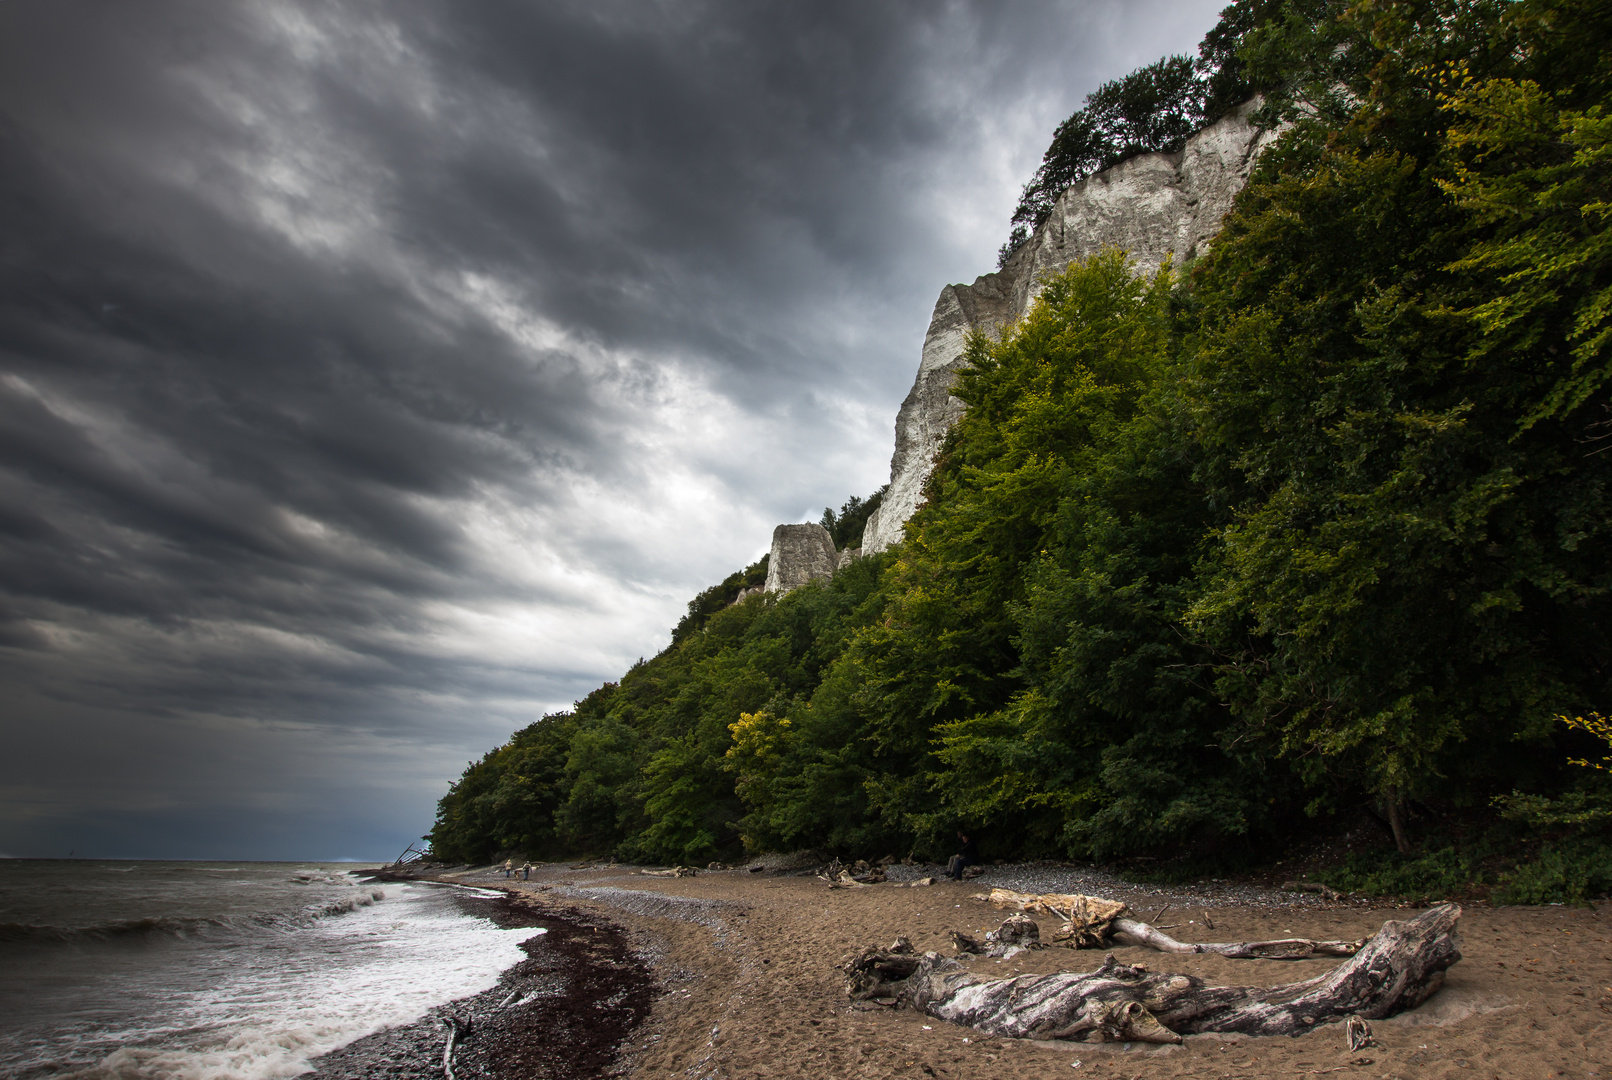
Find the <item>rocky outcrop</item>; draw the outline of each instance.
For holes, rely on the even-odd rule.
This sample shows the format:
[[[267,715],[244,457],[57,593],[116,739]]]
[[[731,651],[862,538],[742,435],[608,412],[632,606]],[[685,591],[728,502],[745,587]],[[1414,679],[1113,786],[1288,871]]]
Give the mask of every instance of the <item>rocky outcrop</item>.
[[[994,336],[1029,309],[1045,280],[1073,262],[1114,246],[1127,251],[1141,273],[1152,273],[1173,253],[1178,264],[1202,253],[1246,181],[1255,156],[1275,136],[1250,122],[1253,102],[1193,136],[1178,154],[1141,154],[1069,187],[1056,203],[1049,218],[998,272],[981,276],[971,285],[948,285],[941,291],[926,335],[917,377],[898,414],[890,484],[882,503],[866,523],[862,550],[870,555],[902,540],[902,526],[916,510],[936,454],[947,432],[963,412],[963,404],[949,393],[962,366],[967,336],[975,330]]]
[[[786,524],[775,527],[772,539],[765,589],[768,594],[782,594],[811,581],[831,577],[840,565],[840,556],[828,531],[821,524]]]

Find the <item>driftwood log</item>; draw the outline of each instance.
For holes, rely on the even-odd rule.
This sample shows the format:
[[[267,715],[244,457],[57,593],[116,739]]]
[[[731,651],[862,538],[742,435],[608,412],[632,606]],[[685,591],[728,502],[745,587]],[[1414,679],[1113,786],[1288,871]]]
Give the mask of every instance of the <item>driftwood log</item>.
[[[1283,883],[1281,887],[1284,891],[1294,891],[1320,894],[1325,901],[1340,901],[1346,899],[1345,895],[1323,884],[1305,881],[1289,881]]]
[[[880,884],[886,881],[886,867],[895,861],[892,855],[873,865],[861,859],[850,865],[844,864],[837,858],[818,870],[816,876],[821,879],[829,882],[832,888],[852,888],[864,885]]]
[[[1120,964],[1111,953],[1095,971],[990,979],[977,976],[961,963],[932,952],[918,955],[904,937],[887,949],[867,949],[840,964],[847,977],[847,991],[853,999],[909,1006],[934,1017],[1005,1037],[1094,1041],[1180,1042],[1183,1035],[1210,1032],[1257,1035],[1300,1034],[1322,1024],[1349,1018],[1379,1019],[1419,1005],[1443,985],[1446,970],[1461,958],[1455,929],[1462,909],[1445,903],[1408,922],[1390,921],[1351,958],[1330,972],[1305,981],[1272,987],[1215,987],[1192,975],[1148,972],[1144,966]]]
[[[1053,941],[1079,947],[1104,947],[1112,943],[1148,948],[1167,953],[1184,954],[1212,953],[1235,959],[1302,959],[1352,956],[1366,943],[1362,941],[1323,941],[1295,938],[1253,942],[1209,943],[1181,943],[1148,924],[1135,919],[1127,904],[1079,894],[1028,894],[994,887],[990,893],[975,896],[996,906],[1028,913],[1043,912],[1063,918],[1065,925],[1051,935]]]
[[[1113,939],[1120,944],[1149,948],[1166,953],[1185,954],[1213,953],[1234,959],[1272,959],[1291,960],[1324,957],[1347,957],[1356,954],[1365,944],[1364,940],[1348,941],[1324,941],[1295,938],[1253,942],[1213,943],[1182,943],[1147,924],[1128,918],[1117,918],[1112,923]]]
[[[471,1034],[473,1022],[468,1017],[462,1021],[455,1015],[449,1014],[441,1018],[441,1022],[447,1030],[446,1040],[443,1053],[442,1066],[445,1080],[458,1080],[453,1065],[453,1058],[457,1043]]]

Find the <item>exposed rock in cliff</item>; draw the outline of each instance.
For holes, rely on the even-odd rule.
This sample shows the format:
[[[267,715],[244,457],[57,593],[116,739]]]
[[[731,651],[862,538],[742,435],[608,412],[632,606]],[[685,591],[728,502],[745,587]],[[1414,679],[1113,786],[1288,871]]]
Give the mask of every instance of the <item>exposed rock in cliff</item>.
[[[782,594],[814,580],[830,577],[840,565],[840,556],[828,531],[820,524],[788,524],[776,526],[773,534],[765,590],[769,593]]]
[[[998,272],[979,277],[972,285],[947,285],[940,293],[925,340],[917,377],[898,414],[890,486],[879,509],[868,519],[862,549],[869,555],[902,540],[902,527],[922,501],[922,489],[946,433],[963,412],[963,404],[951,395],[968,335],[975,330],[994,335],[1029,309],[1044,279],[1065,269],[1070,263],[1110,247],[1125,249],[1142,273],[1153,273],[1171,253],[1178,263],[1202,253],[1247,179],[1253,160],[1274,135],[1256,128],[1249,120],[1252,102],[1193,136],[1178,154],[1150,153],[1136,156],[1071,186],[1058,200],[1050,217]]]

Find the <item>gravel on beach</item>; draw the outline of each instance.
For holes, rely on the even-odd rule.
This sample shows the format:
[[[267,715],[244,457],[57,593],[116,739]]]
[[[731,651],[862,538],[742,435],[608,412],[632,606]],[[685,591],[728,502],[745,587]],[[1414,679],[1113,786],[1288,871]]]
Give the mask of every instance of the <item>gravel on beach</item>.
[[[835,965],[850,951],[908,936],[918,949],[951,953],[950,930],[981,934],[1006,914],[974,898],[996,886],[1027,892],[1082,892],[1125,901],[1144,919],[1155,918],[1181,941],[1232,941],[1294,936],[1330,939],[1369,938],[1388,919],[1407,919],[1414,911],[1230,881],[1205,881],[1186,886],[1142,886],[1096,868],[1049,863],[986,866],[978,879],[921,886],[913,883],[939,875],[940,866],[891,865],[884,884],[836,890],[812,874],[813,859],[771,857],[753,874],[747,868],[701,872],[692,877],[651,876],[631,866],[545,864],[527,881],[508,880],[491,868],[453,868],[444,879],[508,890],[536,912],[567,910],[620,934],[623,961],[643,972],[653,992],[642,1022],[615,1026],[612,1063],[589,1075],[701,1078],[913,1077],[1023,1080],[1091,1074],[1113,1080],[1147,1077],[1283,1077],[1337,1074],[1338,1080],[1500,1077],[1559,1077],[1606,1080],[1602,1049],[1612,1042],[1612,927],[1595,909],[1478,907],[1463,914],[1462,955],[1441,990],[1411,1014],[1374,1022],[1374,1045],[1351,1052],[1338,1025],[1326,1025],[1297,1038],[1193,1035],[1178,1047],[998,1039],[917,1013],[850,1003]],[[1338,961],[1239,961],[1211,955],[1178,956],[1116,947],[1119,961],[1200,976],[1219,985],[1277,986],[1324,973]],[[998,976],[1092,970],[1103,954],[1048,947],[1005,960],[971,959],[976,970]]]
[[[504,972],[495,988],[438,1008],[413,1023],[380,1031],[323,1056],[306,1080],[420,1080],[444,1077],[444,1053],[450,1030],[456,1027],[452,1066],[457,1080],[510,1080],[541,1077],[545,1080],[586,1080],[615,1074],[620,1041],[648,1014],[656,990],[649,972],[617,926],[573,908],[547,904],[540,910],[513,897],[498,901],[493,918],[504,927],[530,927],[545,931],[522,945],[528,958]]]
[[[1249,904],[1308,907],[1322,904],[1321,898],[1313,894],[1276,890],[1244,882],[1215,879],[1184,885],[1157,886],[1128,881],[1102,869],[1049,863],[985,865],[983,876],[975,880],[985,883],[985,887],[999,887],[1027,893],[1071,893],[1100,896],[1123,896],[1128,899],[1150,898],[1173,906],[1196,905],[1212,907]],[[939,865],[904,865],[897,863],[886,868],[887,881],[910,882],[929,876],[939,876],[945,868]]]

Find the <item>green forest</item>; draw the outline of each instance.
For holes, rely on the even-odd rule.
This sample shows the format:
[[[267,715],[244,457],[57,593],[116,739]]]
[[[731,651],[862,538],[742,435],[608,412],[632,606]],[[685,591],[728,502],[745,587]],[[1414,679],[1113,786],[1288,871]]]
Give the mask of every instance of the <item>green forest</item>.
[[[1169,148],[1235,103],[1261,93],[1260,122],[1284,125],[1204,258],[1140,277],[1120,250],[1071,266],[1000,339],[974,338],[955,394],[966,403],[901,544],[783,597],[732,598],[766,574],[752,565],[696,597],[665,650],[473,762],[440,803],[431,848],[446,861],[610,855],[636,861],[701,864],[750,852],[812,848],[845,856],[939,855],[959,824],[979,831],[985,857],[1097,860],[1169,875],[1243,869],[1365,821],[1376,839],[1323,871],[1335,886],[1401,894],[1482,885],[1503,901],[1579,900],[1612,890],[1612,486],[1612,112],[1612,7],[1583,0],[1245,0],[1227,8],[1195,58],[1171,57],[1100,89],[1059,131],[1019,208],[1009,252],[1067,182],[1136,152]],[[853,543],[876,496],[824,514],[838,541]]]

